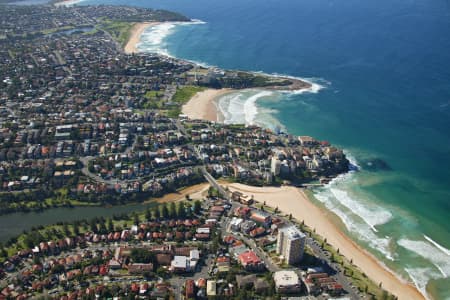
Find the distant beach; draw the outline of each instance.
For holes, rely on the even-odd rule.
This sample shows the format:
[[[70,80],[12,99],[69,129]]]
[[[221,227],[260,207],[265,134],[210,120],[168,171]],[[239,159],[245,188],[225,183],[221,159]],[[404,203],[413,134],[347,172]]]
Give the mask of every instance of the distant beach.
[[[334,248],[338,248],[343,255],[348,259],[352,259],[354,264],[362,270],[376,283],[382,283],[383,288],[395,295],[400,299],[424,299],[423,295],[411,284],[404,282],[393,273],[381,265],[375,257],[363,249],[348,237],[335,225],[330,221],[331,213],[314,205],[303,190],[291,186],[275,187],[255,187],[236,183],[228,184],[230,191],[239,191],[245,194],[254,196],[255,201],[263,203],[273,208],[278,207],[279,210],[286,214],[292,213],[292,216],[299,221],[304,221],[307,226],[315,229],[316,233],[324,237]]]
[[[138,52],[137,45],[140,41],[140,38],[145,29],[151,26],[153,26],[159,24],[159,22],[139,22],[134,25],[130,32],[130,36],[128,41],[124,48],[124,52],[127,54],[130,54]]]
[[[59,1],[54,3],[55,6],[70,6],[75,5],[79,3],[85,1],[83,0],[62,0],[64,1]]]

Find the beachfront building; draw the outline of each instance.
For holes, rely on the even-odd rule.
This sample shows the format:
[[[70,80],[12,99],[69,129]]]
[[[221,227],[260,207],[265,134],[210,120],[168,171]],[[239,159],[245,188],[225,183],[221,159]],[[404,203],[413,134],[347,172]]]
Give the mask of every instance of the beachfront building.
[[[294,226],[287,226],[279,229],[278,233],[277,242],[277,253],[284,258],[286,263],[290,264],[294,264],[300,262],[303,257],[304,249],[306,240],[306,236],[299,230]]]
[[[301,286],[299,278],[297,274],[293,271],[283,271],[285,270],[281,271],[275,272],[273,276],[275,284],[276,291],[280,293],[295,293],[300,292],[301,288]]]
[[[280,174],[281,162],[277,157],[272,157],[271,162],[271,172],[273,175],[278,176]]]

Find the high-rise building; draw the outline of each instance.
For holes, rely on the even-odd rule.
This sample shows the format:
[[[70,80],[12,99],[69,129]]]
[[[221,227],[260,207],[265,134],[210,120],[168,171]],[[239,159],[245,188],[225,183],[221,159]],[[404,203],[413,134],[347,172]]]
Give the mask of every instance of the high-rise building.
[[[306,235],[294,226],[289,226],[280,228],[278,232],[277,247],[277,253],[283,256],[286,263],[290,264],[294,264],[299,262],[303,257],[306,239]]]
[[[276,176],[278,176],[280,174],[281,162],[278,158],[274,157],[272,157],[271,162],[271,173]]]

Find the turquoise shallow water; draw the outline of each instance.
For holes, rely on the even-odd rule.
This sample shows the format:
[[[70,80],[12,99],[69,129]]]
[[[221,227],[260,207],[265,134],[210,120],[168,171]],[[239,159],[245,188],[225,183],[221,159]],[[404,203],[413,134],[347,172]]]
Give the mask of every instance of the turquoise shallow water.
[[[439,299],[450,299],[450,223],[450,50],[450,10],[448,1],[382,0],[378,1],[294,0],[269,1],[164,0],[150,1],[96,0],[83,3],[129,4],[174,10],[203,21],[192,25],[165,25],[146,31],[138,48],[145,51],[154,51],[225,68],[259,71],[307,78],[322,87],[305,93],[266,93],[251,91],[229,95],[219,102],[228,122],[255,123],[271,127],[278,125],[291,133],[311,135],[343,147],[359,167],[361,171],[341,177],[328,187],[315,191],[316,199],[335,212],[342,220],[349,234],[404,278],[411,280],[425,293]]]

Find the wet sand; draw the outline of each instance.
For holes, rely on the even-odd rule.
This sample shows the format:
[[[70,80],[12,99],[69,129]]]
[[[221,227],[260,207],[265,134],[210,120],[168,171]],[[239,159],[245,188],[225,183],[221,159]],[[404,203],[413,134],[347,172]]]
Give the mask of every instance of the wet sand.
[[[255,187],[234,183],[228,184],[230,191],[239,191],[248,195],[253,195],[255,200],[261,203],[265,201],[267,206],[274,208],[276,207],[284,213],[291,214],[296,219],[302,221],[311,228],[315,228],[316,233],[327,239],[328,243],[339,249],[341,253],[348,259],[352,259],[354,264],[364,271],[367,276],[377,283],[382,283],[383,288],[395,295],[400,299],[424,299],[423,295],[410,283],[405,282],[381,264],[374,256],[363,249],[347,236],[334,224],[330,221],[332,214],[325,210],[320,208],[313,204],[303,190],[298,188],[285,186],[281,187]]]
[[[208,89],[194,95],[182,108],[182,113],[186,115],[191,119],[200,119],[218,122],[221,121],[220,113],[217,108],[214,100],[223,95],[235,91],[232,89]]]
[[[159,24],[159,22],[139,22],[141,23],[136,23],[131,30],[130,35],[130,37],[127,43],[124,48],[124,51],[126,54],[130,54],[139,52],[137,48],[136,47],[139,42],[140,42],[140,38],[145,29],[151,26],[153,26]]]

